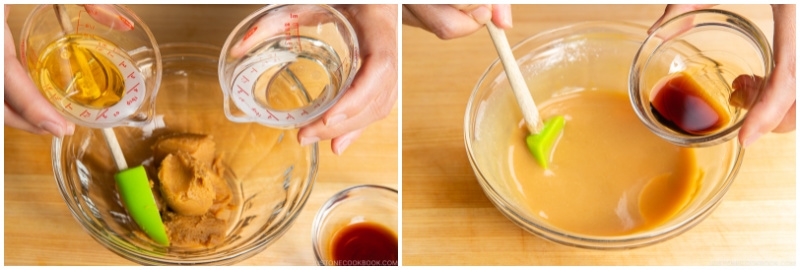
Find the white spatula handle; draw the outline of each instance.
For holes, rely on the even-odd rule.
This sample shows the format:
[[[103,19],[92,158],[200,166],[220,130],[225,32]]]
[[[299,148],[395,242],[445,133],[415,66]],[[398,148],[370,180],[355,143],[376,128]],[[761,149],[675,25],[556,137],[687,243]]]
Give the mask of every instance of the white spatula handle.
[[[530,93],[517,63],[514,57],[505,34],[503,30],[498,28],[490,20],[486,25],[504,68],[512,89],[522,113],[528,129],[531,134],[536,134],[540,133],[543,127],[543,123],[536,105]]]

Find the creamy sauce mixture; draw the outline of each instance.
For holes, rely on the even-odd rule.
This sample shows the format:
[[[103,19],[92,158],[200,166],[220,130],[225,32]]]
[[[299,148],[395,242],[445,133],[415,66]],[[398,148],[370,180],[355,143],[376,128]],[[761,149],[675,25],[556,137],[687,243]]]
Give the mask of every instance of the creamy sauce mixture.
[[[703,172],[697,167],[694,150],[673,145],[652,134],[638,119],[624,94],[610,91],[583,91],[563,96],[541,105],[540,110],[543,117],[564,115],[567,120],[563,134],[555,149],[549,171],[545,171],[536,162],[524,143],[528,132],[522,123],[512,132],[508,150],[508,159],[516,194],[532,213],[556,227],[579,234],[605,236],[630,234],[660,225],[677,213],[690,202],[699,187]]]

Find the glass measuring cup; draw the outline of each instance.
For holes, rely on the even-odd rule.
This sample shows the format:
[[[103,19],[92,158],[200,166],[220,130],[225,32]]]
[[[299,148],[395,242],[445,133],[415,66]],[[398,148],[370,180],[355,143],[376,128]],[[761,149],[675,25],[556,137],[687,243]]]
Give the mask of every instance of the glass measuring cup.
[[[124,125],[143,126],[154,116],[154,103],[161,76],[161,57],[155,39],[147,26],[127,7],[116,5],[40,5],[32,11],[25,21],[21,34],[20,51],[23,66],[42,93],[66,118],[79,125],[97,128],[105,128]]]
[[[629,97],[637,115],[648,128],[659,136],[673,144],[690,147],[698,147],[714,145],[731,139],[736,136],[753,102],[759,98],[774,67],[771,49],[767,39],[757,26],[739,15],[724,10],[700,10],[682,14],[668,21],[651,33],[643,43],[636,55],[629,76]],[[672,102],[671,108],[702,108],[693,104],[697,104],[698,96],[710,100],[709,104],[717,107],[720,113],[717,119],[719,127],[710,132],[691,134],[681,130],[659,113],[653,105],[658,92],[675,83],[671,80],[679,76],[691,77],[698,87],[698,94],[679,102]],[[693,121],[704,118],[706,114],[685,110],[681,118]]]
[[[219,62],[219,78],[224,96],[224,111],[229,120],[236,122],[255,122],[271,127],[291,129],[303,126],[320,118],[344,93],[351,83],[358,67],[358,43],[354,30],[346,18],[332,7],[325,5],[269,5],[253,13],[237,25],[224,44]]]

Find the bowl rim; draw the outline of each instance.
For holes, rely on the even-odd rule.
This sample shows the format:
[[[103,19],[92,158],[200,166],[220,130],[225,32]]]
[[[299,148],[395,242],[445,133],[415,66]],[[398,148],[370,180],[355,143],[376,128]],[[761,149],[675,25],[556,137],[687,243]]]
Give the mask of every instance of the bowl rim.
[[[471,137],[475,137],[470,124],[476,120],[471,118],[471,113],[478,108],[477,100],[482,87],[485,81],[490,81],[495,78],[487,78],[491,71],[501,67],[499,58],[496,58],[483,73],[474,88],[467,103],[464,120],[464,135],[465,149],[472,169],[483,191],[499,211],[514,223],[526,231],[550,241],[569,246],[591,249],[626,249],[646,246],[661,242],[677,236],[696,225],[711,213],[721,201],[735,178],[742,163],[744,148],[737,144],[734,146],[731,169],[723,180],[718,192],[709,198],[709,203],[700,207],[696,214],[682,221],[667,227],[662,227],[656,230],[620,236],[601,236],[579,235],[563,230],[551,225],[532,221],[520,213],[525,213],[514,207],[510,200],[504,199],[479,168],[472,145]],[[541,32],[524,39],[512,47],[512,51],[516,52],[521,47],[532,42],[541,41],[546,43],[557,40],[552,37],[564,38],[576,35],[576,29],[580,30],[595,29],[606,31],[610,28],[638,29],[645,34],[648,28],[642,25],[628,22],[600,21],[588,21],[567,25]],[[518,59],[528,55],[518,55]],[[643,39],[648,35],[642,34]]]
[[[163,253],[157,253],[156,251],[166,251],[168,247],[157,247],[155,251],[133,246],[126,241],[121,241],[116,237],[107,238],[103,237],[112,235],[101,228],[94,222],[85,218],[85,212],[81,211],[83,207],[72,198],[81,196],[66,184],[73,182],[64,175],[65,165],[62,161],[62,148],[63,142],[66,138],[53,137],[51,147],[51,160],[56,183],[61,195],[73,217],[90,236],[107,249],[120,256],[136,263],[147,265],[206,265],[233,264],[249,258],[261,252],[287,232],[304,208],[313,189],[319,166],[319,147],[317,142],[309,146],[311,151],[307,183],[297,199],[297,206],[288,213],[286,218],[277,224],[272,235],[257,240],[246,246],[233,249],[218,258],[211,258],[207,255],[192,257],[165,257]],[[161,45],[162,51],[166,52],[161,58],[165,62],[173,58],[180,61],[191,59],[205,61],[215,66],[217,59],[215,54],[205,55],[206,52],[219,51],[219,47],[203,43],[179,42]],[[172,52],[172,49],[187,48],[193,50],[192,53],[185,54],[178,51]]]

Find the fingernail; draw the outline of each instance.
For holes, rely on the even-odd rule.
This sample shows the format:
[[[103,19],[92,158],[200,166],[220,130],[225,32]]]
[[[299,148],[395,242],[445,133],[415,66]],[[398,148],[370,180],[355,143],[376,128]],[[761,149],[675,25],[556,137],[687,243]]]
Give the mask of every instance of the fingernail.
[[[64,132],[62,127],[52,122],[48,121],[46,121],[39,125],[39,127],[47,131],[57,137],[61,138],[64,136]]]
[[[666,14],[667,13],[663,14],[662,15],[650,28],[649,28],[647,32],[648,34],[652,34],[654,30],[660,26],[663,19],[665,18]]]
[[[347,116],[343,114],[338,114],[336,115],[335,115],[326,119],[325,118],[324,124],[327,126],[332,126],[341,122],[345,120]]]
[[[68,123],[65,135],[73,135],[75,130],[75,124],[73,123]]]
[[[763,135],[757,131],[756,133],[752,134],[745,138],[744,142],[743,143],[743,147],[747,147],[753,143]]]
[[[513,26],[512,24],[512,20],[510,16],[506,16],[501,18],[504,24],[508,26],[506,27],[510,27],[509,28]]]
[[[339,142],[338,145],[335,150],[334,153],[339,156],[342,155],[342,154],[351,143],[353,141],[349,138],[348,138]]]
[[[474,20],[480,24],[484,24],[491,20],[492,13],[491,12],[488,8],[484,6],[480,6],[472,11],[470,13]]]
[[[133,30],[134,28],[134,26],[132,22],[126,18],[121,15],[118,15],[118,19],[124,23],[130,30]]]
[[[258,27],[257,25],[255,26],[254,26],[250,29],[247,31],[242,40],[242,41],[246,41],[248,39],[257,31]]]
[[[319,138],[317,137],[301,137],[300,140],[300,145],[303,146],[309,145],[315,143],[319,141]]]
[[[744,90],[734,90],[730,95],[729,99],[729,103],[734,106],[736,107],[740,107],[740,108],[744,106],[744,102],[745,98],[744,96],[745,92]]]

